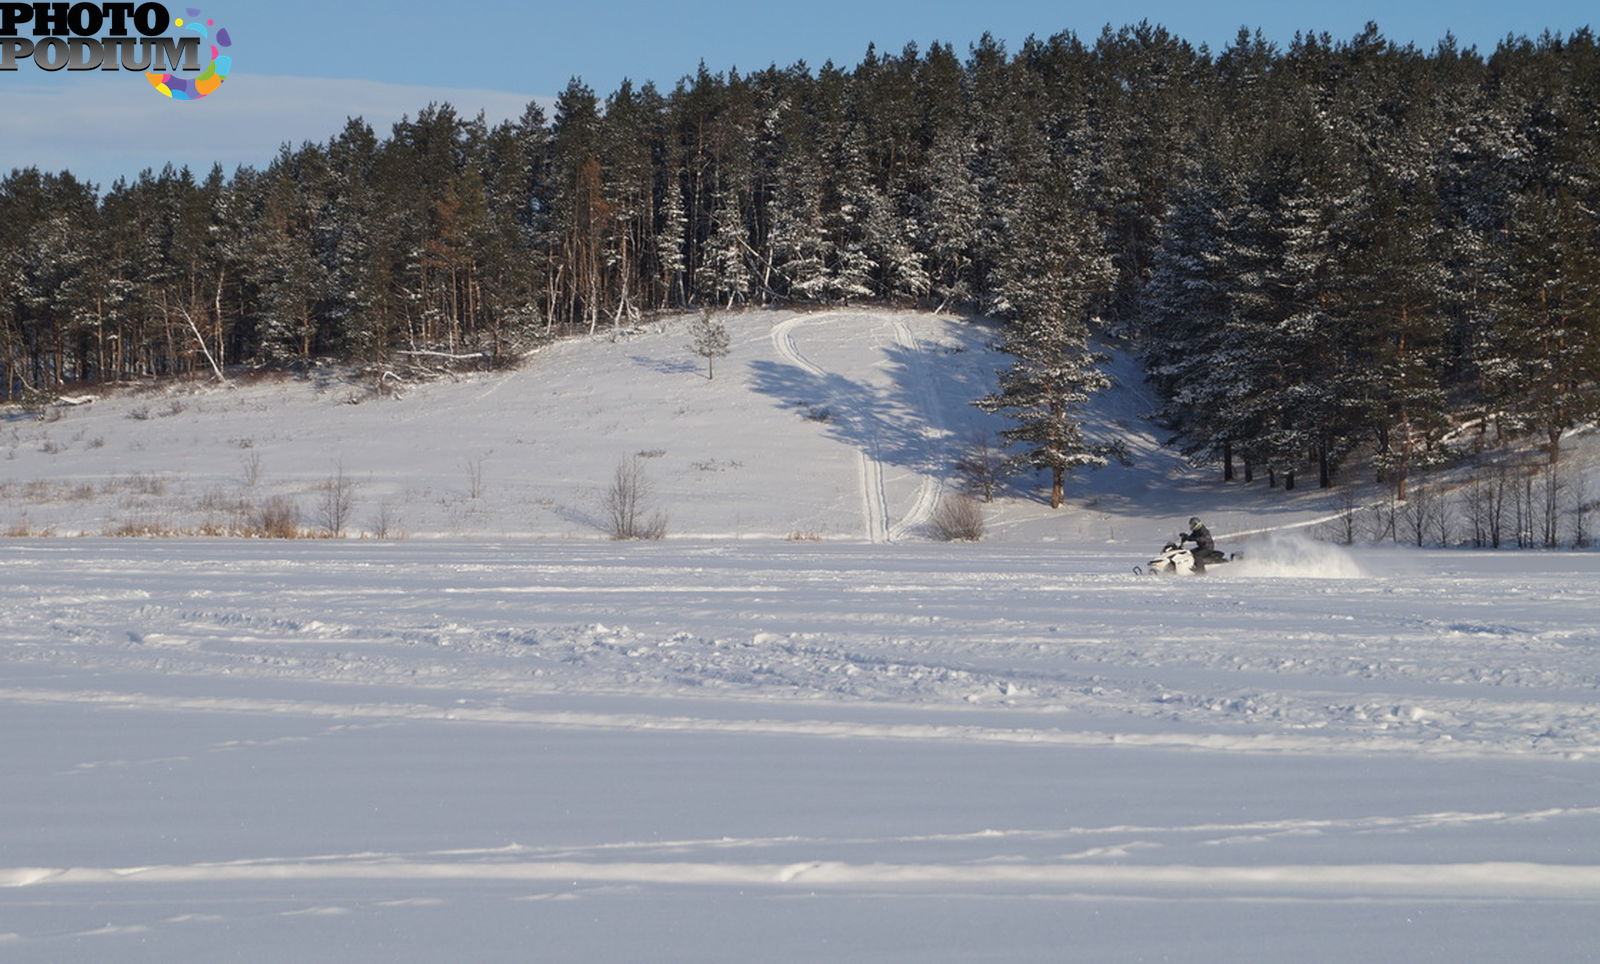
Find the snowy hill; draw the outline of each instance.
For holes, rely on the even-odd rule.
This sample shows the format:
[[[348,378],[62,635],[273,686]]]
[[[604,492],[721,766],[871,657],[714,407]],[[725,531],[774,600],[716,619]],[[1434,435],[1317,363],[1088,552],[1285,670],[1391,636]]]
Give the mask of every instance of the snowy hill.
[[[46,422],[14,415],[5,427],[4,493],[7,530],[66,534],[223,529],[240,513],[280,495],[295,500],[306,526],[315,528],[322,485],[341,472],[351,483],[350,535],[383,529],[421,536],[604,538],[599,502],[618,462],[638,457],[672,537],[840,539],[883,542],[926,539],[929,514],[955,481],[952,464],[974,432],[995,432],[1003,423],[968,404],[989,390],[1005,358],[991,349],[988,327],[928,313],[840,309],[821,313],[756,311],[729,316],[733,350],[708,381],[702,360],[689,353],[686,320],[546,347],[513,372],[476,374],[409,387],[400,398],[379,397],[328,372],[318,376],[167,386],[150,393],[114,393],[89,405],[55,408]],[[1034,491],[1017,484],[989,509],[991,537],[1003,541],[1136,542],[1141,552],[1193,513],[1203,513],[1218,534],[1285,525],[1328,512],[1327,497],[1222,486],[1159,445],[1158,431],[1141,419],[1155,405],[1144,391],[1136,359],[1117,357],[1114,384],[1089,413],[1095,436],[1128,441],[1136,462],[1073,477],[1064,511],[1051,511]]]

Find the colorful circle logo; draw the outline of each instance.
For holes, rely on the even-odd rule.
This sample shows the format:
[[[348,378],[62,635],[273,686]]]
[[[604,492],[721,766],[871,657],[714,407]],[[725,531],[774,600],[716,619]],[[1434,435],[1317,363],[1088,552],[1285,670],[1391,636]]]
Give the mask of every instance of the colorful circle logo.
[[[200,9],[186,8],[186,16],[173,19],[174,26],[199,34],[201,42],[209,45],[211,59],[202,72],[191,80],[169,73],[146,73],[145,77],[156,90],[166,97],[176,100],[194,100],[205,97],[217,90],[232,71],[232,55],[222,53],[221,49],[232,49],[232,39],[226,27],[216,27],[214,20],[208,19],[200,22]]]

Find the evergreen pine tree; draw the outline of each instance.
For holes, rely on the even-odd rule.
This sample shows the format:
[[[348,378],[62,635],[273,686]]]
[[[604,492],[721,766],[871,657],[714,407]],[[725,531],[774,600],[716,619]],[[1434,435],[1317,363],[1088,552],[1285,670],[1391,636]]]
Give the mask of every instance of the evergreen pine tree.
[[[707,308],[702,311],[691,327],[692,340],[691,349],[694,353],[706,359],[708,364],[708,380],[714,379],[714,362],[716,358],[726,356],[730,351],[730,335],[725,325],[712,309]]]
[[[1089,310],[1109,290],[1113,276],[1109,258],[1102,252],[1095,226],[1077,201],[1065,171],[1045,169],[1036,183],[1023,191],[1011,218],[1010,253],[1001,270],[1000,300],[1010,318],[1001,346],[1014,360],[1000,375],[999,391],[974,402],[984,412],[1010,412],[1016,423],[1000,434],[1022,448],[1015,461],[1050,472],[1050,505],[1058,509],[1064,502],[1066,474],[1077,469],[1103,466],[1122,449],[1093,442],[1084,433],[1081,411],[1092,394],[1110,385],[1089,347]]]

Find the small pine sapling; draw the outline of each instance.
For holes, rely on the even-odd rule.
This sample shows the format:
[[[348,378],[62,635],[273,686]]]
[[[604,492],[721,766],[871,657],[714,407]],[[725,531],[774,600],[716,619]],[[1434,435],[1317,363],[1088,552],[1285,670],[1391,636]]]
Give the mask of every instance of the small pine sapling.
[[[714,359],[729,355],[731,339],[727,328],[712,309],[706,308],[694,323],[691,329],[692,337],[691,350],[696,354],[707,359],[708,364],[708,380],[714,380]]]

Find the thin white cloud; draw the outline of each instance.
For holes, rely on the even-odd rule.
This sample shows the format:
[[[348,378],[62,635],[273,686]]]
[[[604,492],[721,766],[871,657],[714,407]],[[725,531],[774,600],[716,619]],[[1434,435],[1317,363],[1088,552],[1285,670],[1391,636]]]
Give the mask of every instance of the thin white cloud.
[[[159,95],[138,75],[53,76],[38,82],[23,82],[14,74],[0,77],[0,110],[5,134],[0,139],[0,172],[31,165],[46,170],[69,170],[106,188],[114,179],[171,162],[202,174],[219,161],[230,172],[239,165],[264,166],[283,144],[325,140],[341,131],[348,117],[361,116],[383,137],[394,122],[434,102],[450,102],[464,117],[483,112],[490,123],[520,117],[530,100],[550,111],[554,98],[474,89],[395,84],[364,80],[242,75],[231,79],[214,95],[196,102],[175,102]]]

